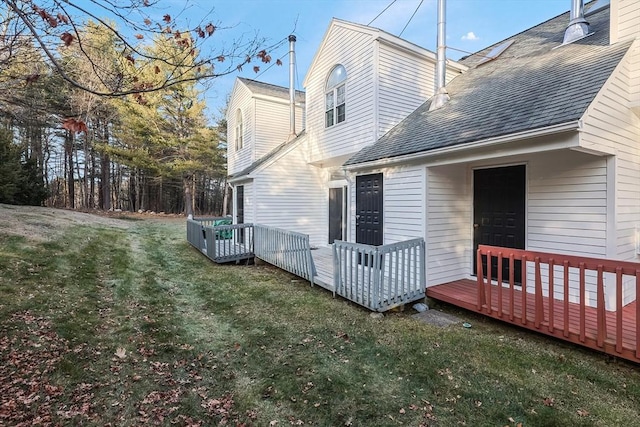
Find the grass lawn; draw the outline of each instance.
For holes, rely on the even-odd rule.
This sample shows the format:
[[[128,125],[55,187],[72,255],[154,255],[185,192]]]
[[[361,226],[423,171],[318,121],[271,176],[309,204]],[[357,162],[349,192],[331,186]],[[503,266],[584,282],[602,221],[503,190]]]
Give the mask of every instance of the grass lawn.
[[[75,223],[41,240],[17,235],[0,227],[0,425],[204,425],[439,426],[591,426],[640,425],[640,367],[450,308],[440,307],[473,323],[470,330],[457,325],[441,328],[413,320],[411,311],[390,313],[380,320],[370,317],[369,312],[270,266],[214,265],[186,243],[184,221],[122,221],[127,227]]]

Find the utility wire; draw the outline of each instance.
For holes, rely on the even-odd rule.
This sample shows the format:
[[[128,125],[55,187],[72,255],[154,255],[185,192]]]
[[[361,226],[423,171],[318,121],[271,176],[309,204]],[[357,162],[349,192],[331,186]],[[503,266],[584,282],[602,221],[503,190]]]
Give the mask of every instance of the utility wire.
[[[277,63],[277,60],[272,62],[271,63],[270,65],[255,76],[254,77],[255,80],[271,68]],[[285,38],[277,43],[276,44],[273,49],[277,49],[284,45],[284,41],[288,39]],[[277,59],[281,60],[286,56],[287,56],[289,52],[287,49],[287,52],[283,54],[280,58]]]
[[[369,26],[379,17],[391,6],[398,0],[393,0],[390,4],[383,9],[380,13],[367,24],[367,26]]]
[[[421,0],[414,12],[409,19],[407,23],[403,29],[398,36],[399,37],[401,37],[404,31],[405,31],[409,24],[412,20],[423,3],[424,0]]]

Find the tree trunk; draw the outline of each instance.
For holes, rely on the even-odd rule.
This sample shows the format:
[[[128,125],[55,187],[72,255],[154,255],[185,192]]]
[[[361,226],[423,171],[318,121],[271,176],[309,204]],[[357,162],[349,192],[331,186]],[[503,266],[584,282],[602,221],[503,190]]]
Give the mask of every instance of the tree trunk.
[[[96,156],[95,151],[93,148],[89,151],[91,152],[90,160],[91,158],[90,178],[89,201],[89,205],[91,209],[96,208],[95,197],[95,179],[97,175],[96,172]]]
[[[67,181],[68,199],[66,205],[67,208],[75,209],[75,196],[74,173],[73,144],[74,136],[70,130],[65,133],[65,155],[67,159]]]
[[[192,185],[192,181],[193,175],[184,175],[183,178],[184,203],[184,209],[185,215],[189,218],[193,218],[193,202]]]
[[[110,160],[108,154],[104,153],[100,157],[101,167],[100,192],[100,201],[101,203],[100,208],[106,211],[111,209],[111,191]]]

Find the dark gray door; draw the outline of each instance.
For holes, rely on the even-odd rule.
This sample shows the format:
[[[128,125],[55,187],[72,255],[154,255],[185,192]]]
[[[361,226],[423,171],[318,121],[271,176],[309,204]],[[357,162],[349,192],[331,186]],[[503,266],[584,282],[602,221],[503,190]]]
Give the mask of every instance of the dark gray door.
[[[524,165],[484,169],[474,170],[474,247],[477,251],[478,244],[483,244],[510,248],[525,249],[525,237],[526,169]],[[516,262],[514,266],[515,281],[520,283],[521,267],[521,262]],[[509,277],[509,269],[508,262],[503,262],[503,280],[507,281]],[[492,277],[497,278],[497,260],[492,267]],[[477,258],[473,255],[474,275],[476,271]],[[483,262],[483,272],[487,273],[486,258]]]
[[[344,240],[344,230],[345,226],[344,217],[344,207],[345,205],[344,200],[345,190],[340,186],[339,188],[330,188],[329,191],[329,244],[332,244],[336,240]]]
[[[383,245],[383,177],[382,173],[356,176],[356,242],[372,245]]]
[[[237,224],[244,224],[244,186],[236,186],[236,218]],[[244,243],[244,230],[240,228],[238,236],[238,240],[240,243]]]

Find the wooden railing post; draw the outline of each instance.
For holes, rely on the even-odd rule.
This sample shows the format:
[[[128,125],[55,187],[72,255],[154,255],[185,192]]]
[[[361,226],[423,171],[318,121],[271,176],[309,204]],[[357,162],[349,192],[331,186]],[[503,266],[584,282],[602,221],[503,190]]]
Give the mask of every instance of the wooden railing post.
[[[640,270],[636,270],[635,274],[636,280],[636,326],[636,358],[640,359],[640,300],[639,302],[640,294]]]
[[[554,333],[555,307],[555,289],[554,266],[554,261],[551,257],[548,262],[548,278],[549,276],[548,285],[549,313],[549,322],[548,329],[550,333]]]
[[[498,317],[502,318],[503,314],[503,274],[502,276],[503,270],[503,253],[498,251],[497,276],[497,286],[498,298],[497,307]]]
[[[586,324],[586,286],[585,271],[586,267],[584,262],[579,262],[579,277],[580,299],[579,303],[580,311],[580,315],[579,338],[582,343],[584,343],[586,338],[585,332]]]
[[[514,308],[515,302],[514,294],[515,296],[515,256],[512,251],[509,255],[509,277],[510,299],[510,313],[509,317],[512,322],[515,314]]]
[[[493,255],[491,251],[487,251],[487,263],[486,286],[483,286],[483,292],[485,292],[485,297],[486,311],[490,316],[492,312],[492,282],[491,284],[492,276],[492,255]]]
[[[484,302],[485,304],[484,282],[483,275],[482,256],[481,249],[478,249],[477,252],[476,275],[477,273],[477,310],[481,312]],[[489,267],[489,260],[488,265]]]
[[[602,348],[604,345],[604,341],[606,338],[605,304],[604,291],[603,265],[597,265],[597,289],[596,294],[597,302],[596,300],[597,320],[597,337],[596,341],[598,346]]]
[[[522,254],[521,261],[521,276],[522,298],[522,304],[521,323],[526,326],[527,320],[527,294],[528,296],[527,289],[527,256]]]
[[[535,286],[534,293],[535,291],[534,314],[535,312],[534,323],[535,327],[539,329],[542,321],[544,321],[544,309],[543,305],[542,284],[541,274],[540,267],[540,257],[535,257]]]
[[[622,284],[623,280],[622,268],[618,266],[616,269],[616,352],[621,353],[622,351],[622,341],[623,313],[623,289]]]
[[[569,262],[565,260],[563,263],[563,289],[564,293],[563,306],[563,312],[564,316],[563,321],[564,321],[563,334],[565,338],[569,338]]]

